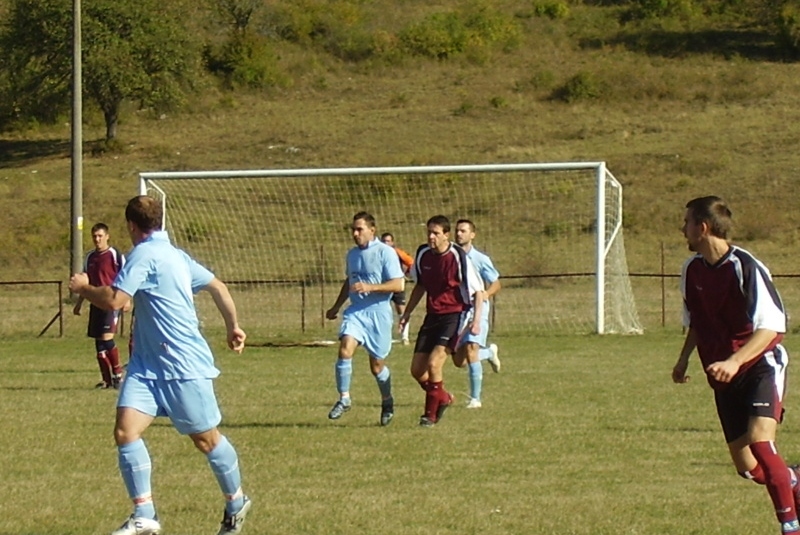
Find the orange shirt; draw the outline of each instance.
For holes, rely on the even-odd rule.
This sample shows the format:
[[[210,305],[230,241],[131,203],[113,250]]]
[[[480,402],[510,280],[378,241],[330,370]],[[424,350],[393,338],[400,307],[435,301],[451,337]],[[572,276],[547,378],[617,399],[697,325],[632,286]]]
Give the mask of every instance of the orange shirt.
[[[403,269],[404,273],[408,273],[414,263],[413,259],[408,253],[397,247],[395,247],[395,251],[397,252],[401,265]]]

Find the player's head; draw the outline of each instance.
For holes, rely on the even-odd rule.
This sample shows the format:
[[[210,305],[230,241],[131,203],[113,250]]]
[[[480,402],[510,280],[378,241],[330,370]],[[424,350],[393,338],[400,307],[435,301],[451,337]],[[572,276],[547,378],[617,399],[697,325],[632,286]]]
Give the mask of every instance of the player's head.
[[[132,198],[128,203],[125,212],[125,217],[128,224],[129,231],[134,244],[138,243],[136,235],[140,234],[146,236],[162,228],[163,211],[161,204],[158,200],[151,197],[142,195]]]
[[[686,204],[686,211],[682,231],[687,240],[690,251],[696,251],[699,243],[707,236],[712,236],[726,241],[732,226],[732,214],[725,201],[718,196],[706,196],[693,199]]]
[[[443,215],[438,215],[429,219],[426,225],[427,227],[428,245],[435,250],[443,253],[449,245],[450,237],[450,223],[448,218]]]
[[[393,233],[388,232],[386,232],[382,234],[380,238],[383,243],[390,246],[394,247],[395,246]]]
[[[351,228],[353,239],[357,246],[364,248],[374,239],[376,231],[376,222],[374,217],[370,214],[364,211],[356,213],[353,217],[353,222]]]
[[[108,249],[108,242],[109,236],[108,227],[105,223],[99,222],[91,227],[91,235],[96,251],[103,251]]]
[[[463,247],[470,246],[475,237],[475,231],[476,229],[474,224],[471,220],[465,219],[459,219],[456,224],[455,241],[457,244]]]

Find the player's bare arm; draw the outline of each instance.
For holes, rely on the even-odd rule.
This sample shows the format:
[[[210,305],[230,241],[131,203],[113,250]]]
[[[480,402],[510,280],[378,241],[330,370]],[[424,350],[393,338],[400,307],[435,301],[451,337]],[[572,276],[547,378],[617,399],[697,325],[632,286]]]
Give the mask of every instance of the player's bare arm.
[[[234,301],[226,285],[220,280],[215,278],[202,289],[209,292],[226,325],[227,337],[227,341],[229,348],[239,353],[243,352],[246,335],[244,331],[239,327],[237,313]]]
[[[414,287],[411,293],[404,312],[399,319],[398,324],[399,333],[400,331],[401,333],[405,325],[409,320],[411,314],[418,304],[426,290],[422,285],[418,283]]]
[[[83,297],[79,296],[73,309],[73,314],[79,316],[81,315],[81,310],[84,299]]]
[[[334,304],[331,308],[326,311],[326,318],[330,320],[336,319],[339,311],[348,298],[349,290],[349,282],[346,278],[343,283],[338,296]]]
[[[367,293],[371,292],[386,293],[393,293],[402,292],[404,289],[404,278],[397,278],[378,284],[371,284],[360,281],[353,284],[350,288],[351,291],[358,293]]]
[[[481,314],[484,301],[488,299],[485,291],[480,291],[475,293],[474,300],[474,309],[472,317],[472,321],[470,327],[470,332],[474,335],[480,335],[481,319]]]
[[[730,382],[738,372],[742,365],[759,357],[777,335],[777,332],[769,329],[757,329],[743,346],[726,360],[712,363],[706,368],[706,372],[717,381],[725,383]]]
[[[499,292],[501,288],[501,284],[499,278],[489,285],[485,292],[485,301],[490,299]]]
[[[694,330],[689,328],[682,348],[678,360],[672,370],[672,378],[673,382],[680,384],[688,382],[690,378],[686,373],[690,356],[696,347],[696,334]]]
[[[88,274],[84,273],[76,273],[70,278],[69,287],[70,291],[76,294],[99,308],[106,310],[119,310],[125,307],[129,303],[131,296],[124,292],[113,287],[107,286],[96,287],[89,284]]]

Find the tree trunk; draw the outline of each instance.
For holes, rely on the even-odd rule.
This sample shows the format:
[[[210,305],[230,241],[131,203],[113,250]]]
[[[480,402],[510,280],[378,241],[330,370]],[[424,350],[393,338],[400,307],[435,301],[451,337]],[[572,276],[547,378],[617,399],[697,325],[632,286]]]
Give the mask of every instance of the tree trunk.
[[[117,132],[118,121],[119,103],[113,105],[111,109],[104,110],[104,115],[106,127],[106,142],[116,138]]]

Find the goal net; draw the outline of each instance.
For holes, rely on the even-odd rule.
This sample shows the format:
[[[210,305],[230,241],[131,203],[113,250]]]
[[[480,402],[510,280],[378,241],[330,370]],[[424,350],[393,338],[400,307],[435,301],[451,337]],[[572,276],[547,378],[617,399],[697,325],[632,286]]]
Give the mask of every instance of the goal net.
[[[426,220],[440,213],[451,219],[453,238],[457,219],[471,219],[478,228],[474,246],[490,255],[501,275],[503,289],[495,298],[492,315],[493,333],[638,333],[642,332],[628,275],[622,227],[622,187],[602,162],[499,165],[141,173],[140,192],[155,196],[164,202],[165,227],[174,243],[191,254],[229,285],[236,301],[242,325],[255,341],[335,339],[338,326],[324,319],[324,312],[333,304],[345,275],[344,257],[353,244],[349,228],[354,214],[363,210],[375,215],[379,233],[391,231],[398,246],[412,254],[426,239]],[[199,297],[197,305],[204,325],[222,325],[210,299]],[[421,324],[422,307],[412,316],[412,331]]]

